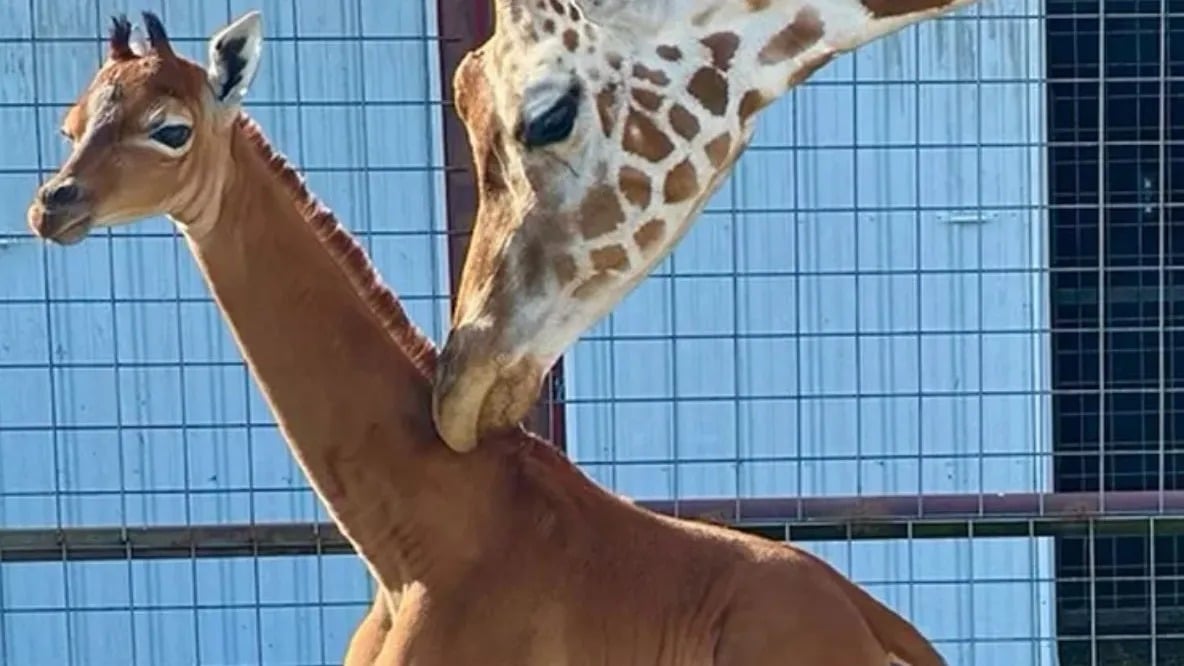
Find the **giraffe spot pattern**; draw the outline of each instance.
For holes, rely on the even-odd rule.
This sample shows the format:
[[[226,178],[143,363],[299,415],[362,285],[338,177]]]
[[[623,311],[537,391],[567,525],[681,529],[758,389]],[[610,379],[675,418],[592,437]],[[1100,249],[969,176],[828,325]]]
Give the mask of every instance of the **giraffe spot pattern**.
[[[708,48],[711,54],[713,66],[718,69],[725,72],[730,68],[732,60],[739,45],[739,36],[732,32],[716,32],[702,39],[701,43]]]
[[[823,24],[815,8],[805,7],[798,12],[793,21],[771,37],[758,54],[758,59],[762,64],[769,65],[776,64],[797,56],[817,43],[823,37]]]
[[[542,27],[543,31],[548,34],[553,34],[556,28],[554,20],[548,18],[543,22]]]
[[[771,0],[747,0],[749,10],[753,12],[758,12],[768,8],[770,6]]]
[[[941,8],[949,5],[951,0],[862,0],[863,6],[876,18],[885,18],[899,16]]]
[[[682,55],[681,51],[677,46],[671,45],[659,45],[656,50],[657,55],[664,60],[671,62],[676,62],[681,59]]]
[[[725,163],[730,152],[732,140],[730,134],[725,132],[710,141],[705,147],[705,152],[712,166],[718,169]]]
[[[643,210],[650,205],[652,194],[652,188],[650,178],[647,174],[635,168],[628,166],[623,166],[618,173],[618,185],[627,201]]]
[[[727,81],[719,71],[711,67],[703,67],[695,72],[687,86],[688,92],[694,97],[708,110],[715,115],[721,116],[726,112],[728,96],[728,86]]]
[[[692,197],[698,189],[697,173],[689,159],[685,159],[676,165],[667,173],[664,184],[664,197],[667,203],[679,203]]]
[[[750,90],[743,95],[739,104],[739,117],[741,122],[747,122],[749,118],[757,112],[765,107],[769,102],[761,92],[757,90]]]
[[[693,139],[698,133],[700,129],[700,125],[698,119],[688,110],[680,104],[675,103],[670,109],[668,115],[669,122],[673,130],[684,139],[689,140]]]
[[[650,90],[634,88],[632,92],[632,96],[635,102],[641,107],[650,111],[658,111],[662,102],[662,97],[658,94]]]
[[[672,142],[660,128],[645,114],[631,108],[625,123],[622,147],[627,151],[652,162],[659,162],[670,154],[674,148]]]
[[[645,223],[634,232],[632,236],[634,242],[643,254],[649,254],[657,245],[662,238],[665,232],[665,221],[658,218],[649,220]]]
[[[577,299],[584,299],[593,296],[615,281],[612,275],[608,273],[600,272],[592,275],[582,283],[573,291],[572,296]]]
[[[593,267],[597,272],[624,271],[629,268],[629,262],[627,253],[624,247],[618,244],[614,244],[600,248],[593,249],[590,253],[590,257]]]
[[[638,63],[634,65],[632,72],[634,77],[643,80],[647,81],[657,86],[663,86],[668,85],[670,81],[666,73],[660,70],[652,69],[642,64]]]
[[[597,95],[596,100],[596,105],[603,132],[606,137],[610,137],[614,122],[615,110],[617,101],[616,86],[613,84],[609,84],[602,89]]]
[[[624,58],[619,53],[613,52],[609,52],[606,56],[606,61],[611,68],[615,70],[620,70]]]
[[[570,283],[576,278],[577,272],[577,266],[573,257],[567,254],[563,254],[554,258],[552,262],[552,269],[561,286],[565,286]]]
[[[569,28],[564,31],[563,36],[563,42],[566,49],[570,52],[574,52],[578,49],[579,43],[579,34],[574,30]]]
[[[553,11],[558,15],[562,16],[566,13],[566,9],[565,5],[557,0],[550,0],[550,4]]]
[[[579,207],[578,213],[579,217],[578,224],[583,237],[590,240],[610,233],[625,221],[625,216],[621,205],[615,191],[606,185],[598,185],[589,190]]]

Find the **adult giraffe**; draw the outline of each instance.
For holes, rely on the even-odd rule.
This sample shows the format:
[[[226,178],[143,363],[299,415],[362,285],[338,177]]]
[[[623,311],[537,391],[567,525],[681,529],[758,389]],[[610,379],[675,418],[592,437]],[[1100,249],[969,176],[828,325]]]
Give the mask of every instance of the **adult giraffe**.
[[[475,160],[479,202],[470,248],[461,277],[451,331],[442,353],[433,393],[434,418],[444,441],[457,452],[473,449],[481,434],[520,423],[537,396],[543,376],[572,343],[630,292],[679,242],[748,144],[758,112],[839,55],[907,26],[970,4],[974,0],[496,0],[496,31],[484,45],[465,56],[454,76],[455,107],[467,129]]]
[[[39,188],[27,214],[34,234],[60,244],[80,243],[91,230],[165,213],[178,226],[289,446],[328,511],[371,570],[381,591],[352,640],[345,663],[398,666],[575,666],[609,664],[680,666],[887,666],[893,659],[916,666],[938,666],[942,658],[909,623],[806,551],[723,528],[664,516],[637,507],[597,486],[548,444],[520,429],[493,435],[469,455],[457,455],[439,441],[431,420],[431,378],[437,350],[413,325],[354,240],[316,199],[239,105],[262,55],[262,18],[253,11],[212,36],[206,68],[173,53],[160,20],[144,14],[150,49],[140,54],[128,47],[129,23],[116,19],[107,59],[65,117],[63,131],[74,144],[68,160]]]

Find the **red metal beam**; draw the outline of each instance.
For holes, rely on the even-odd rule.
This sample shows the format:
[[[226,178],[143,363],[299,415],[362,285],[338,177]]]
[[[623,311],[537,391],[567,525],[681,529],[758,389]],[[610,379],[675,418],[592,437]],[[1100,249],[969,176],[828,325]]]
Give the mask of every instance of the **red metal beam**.
[[[668,514],[722,522],[743,531],[777,540],[810,541],[889,539],[1036,537],[1116,535],[1184,534],[1184,491],[1123,491],[1102,493],[1034,493],[865,496],[857,497],[760,498],[715,498],[678,501],[644,501],[637,504]],[[354,553],[351,546],[333,523],[258,523],[20,529],[0,529],[0,562],[262,556]]]
[[[1081,519],[1133,516],[1184,515],[1184,490],[1150,491],[948,494],[811,497],[718,498],[648,501],[637,501],[638,505],[657,512],[686,517],[701,517],[731,524],[765,522],[795,524],[816,521],[910,521],[914,520],[1052,518]]]
[[[453,307],[477,205],[476,185],[471,168],[471,153],[464,127],[452,107],[452,78],[457,66],[465,54],[485,41],[493,31],[492,7],[489,0],[437,0],[439,34],[438,45],[442,77],[443,123],[445,166],[445,193],[447,205],[451,303]],[[566,451],[564,409],[563,361],[561,357],[544,381],[540,397],[527,422],[527,427],[552,442],[562,451]]]

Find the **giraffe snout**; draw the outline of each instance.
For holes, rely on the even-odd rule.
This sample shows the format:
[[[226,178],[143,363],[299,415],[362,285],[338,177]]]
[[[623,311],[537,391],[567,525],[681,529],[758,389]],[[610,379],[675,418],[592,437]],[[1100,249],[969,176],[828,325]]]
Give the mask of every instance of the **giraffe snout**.
[[[525,419],[538,393],[545,372],[544,365],[527,356],[515,356],[500,350],[493,329],[465,324],[455,328],[450,334],[439,359],[433,385],[432,414],[438,434],[448,447],[461,454],[474,449],[482,437],[493,432],[515,427]]]

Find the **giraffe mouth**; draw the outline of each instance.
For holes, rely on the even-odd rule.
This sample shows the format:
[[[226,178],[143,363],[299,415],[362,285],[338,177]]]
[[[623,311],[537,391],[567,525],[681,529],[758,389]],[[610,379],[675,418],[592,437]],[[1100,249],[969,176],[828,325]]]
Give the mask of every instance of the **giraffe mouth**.
[[[28,214],[29,227],[35,236],[57,245],[66,246],[77,244],[87,237],[94,226],[94,219],[88,207],[70,206],[61,208],[55,207],[46,207],[39,203],[35,203],[30,208]]]
[[[489,348],[488,330],[462,325],[452,331],[440,355],[433,384],[432,414],[438,434],[447,446],[458,453],[465,453],[475,448],[482,437],[518,426],[524,421],[539,392],[543,376],[542,365],[530,356],[516,357]]]

